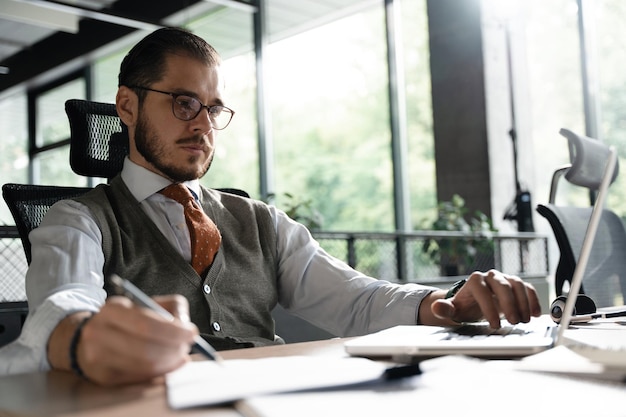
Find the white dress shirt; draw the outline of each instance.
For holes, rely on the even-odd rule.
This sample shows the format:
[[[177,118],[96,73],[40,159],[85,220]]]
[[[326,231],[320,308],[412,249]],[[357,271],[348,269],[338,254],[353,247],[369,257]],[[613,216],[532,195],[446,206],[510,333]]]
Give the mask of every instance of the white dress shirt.
[[[56,204],[51,208],[39,227],[31,232],[32,261],[26,276],[26,290],[29,307],[29,313],[20,337],[15,341],[0,349],[0,374],[15,373],[50,369],[46,353],[47,341],[52,331],[63,318],[72,313],[86,310],[97,312],[107,297],[104,290],[102,236],[87,207],[73,200],[66,200]],[[269,206],[277,236],[277,250],[279,262],[278,277],[280,284],[279,301],[284,308],[337,335],[361,334],[398,324],[416,324],[419,303],[434,288],[413,284],[398,285],[364,276],[323,251],[305,228],[292,221],[284,212]],[[171,183],[168,180],[137,165],[126,159],[121,175],[126,185],[148,215],[167,239],[186,260],[190,259],[190,239],[181,205],[157,192]],[[196,180],[185,183],[196,195],[200,194],[200,183]]]

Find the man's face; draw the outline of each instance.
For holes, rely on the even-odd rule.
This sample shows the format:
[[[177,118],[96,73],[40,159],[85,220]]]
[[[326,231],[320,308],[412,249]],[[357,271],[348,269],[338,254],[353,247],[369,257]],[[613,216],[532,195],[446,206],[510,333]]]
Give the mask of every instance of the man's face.
[[[208,171],[214,155],[214,132],[206,109],[202,109],[195,119],[187,121],[177,119],[172,112],[172,96],[147,90],[145,100],[138,110],[137,122],[134,128],[134,150],[131,142],[130,159],[156,173],[177,182],[200,178]],[[219,69],[208,67],[201,62],[184,56],[170,55],[167,61],[167,68],[163,79],[147,87],[163,91],[186,95],[196,98],[205,105],[222,105],[221,92],[222,86]]]

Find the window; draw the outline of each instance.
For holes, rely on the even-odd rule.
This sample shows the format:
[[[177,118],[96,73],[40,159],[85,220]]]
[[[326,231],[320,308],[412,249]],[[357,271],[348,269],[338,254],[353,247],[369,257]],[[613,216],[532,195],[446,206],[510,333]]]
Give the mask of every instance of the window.
[[[253,52],[242,55],[225,60],[223,67],[226,81],[225,96],[226,105],[232,108],[236,113],[230,125],[224,130],[217,132],[215,156],[210,170],[202,181],[205,186],[217,188],[224,187],[243,189],[255,198],[260,198],[259,171],[259,158],[257,134],[256,103],[255,58]]]
[[[0,101],[0,123],[2,135],[2,140],[0,140],[0,176],[3,184],[8,182],[21,183],[28,183],[28,146],[26,96],[20,92]],[[14,221],[3,199],[0,205],[0,224],[7,225],[5,224],[13,225]]]
[[[276,167],[275,178],[277,205],[286,204],[286,194],[294,195],[298,199],[311,200],[314,206],[324,217],[324,230],[392,230],[394,225],[392,191],[392,178],[385,36],[383,11],[382,7],[377,7],[269,45],[267,59],[269,96],[271,105]]]
[[[217,132],[215,156],[209,171],[201,181],[205,186],[215,188],[240,188],[256,198],[260,198],[259,154],[258,149],[256,109],[256,67],[253,43],[252,15],[245,11],[224,8],[216,12],[212,12],[186,25],[189,29],[209,42],[220,54],[223,60],[222,66],[225,79],[224,101],[226,105],[235,111],[235,115],[229,126],[225,130]],[[235,35],[229,28],[228,33],[233,35],[224,36],[224,25],[238,28]]]
[[[604,0],[585,3],[585,10],[589,12],[592,23],[588,29],[593,50],[592,63],[597,69],[597,73],[599,117],[598,124],[599,137],[607,143],[615,146],[619,155],[626,156],[626,73],[624,69],[626,61],[626,49],[622,40],[626,37],[626,28],[624,24],[626,17],[626,3],[618,0]],[[626,219],[626,176],[623,171],[611,187],[607,204],[617,213]]]
[[[621,155],[626,154],[625,116],[624,109],[626,78],[622,69],[626,56],[621,40],[626,34],[623,21],[626,16],[626,5],[617,0],[584,1],[586,49],[586,56],[581,56],[578,7],[577,0],[556,0],[542,3],[522,2],[521,10],[526,16],[526,35],[532,115],[532,133],[535,151],[536,199],[542,203],[548,200],[551,175],[557,167],[569,162],[566,139],[557,134],[562,126],[585,135],[587,123],[596,124],[598,128],[598,138],[606,143],[615,145]],[[587,190],[571,186],[563,179],[559,184],[556,203],[582,205],[590,204]],[[608,205],[623,216],[626,212],[626,190],[624,186],[626,179],[622,174],[611,188]],[[596,120],[585,121],[583,79],[581,59],[589,69],[589,80],[594,96],[589,96],[591,106],[597,106]]]
[[[402,50],[404,61],[405,93],[406,97],[408,154],[406,160],[408,167],[412,227],[417,230],[430,213],[434,219],[437,203],[436,188],[432,108],[428,25],[426,7],[426,1],[403,0],[398,2],[402,13],[402,37],[403,41]]]
[[[118,76],[120,65],[129,48],[127,48],[122,51],[117,52],[107,56],[97,61],[93,67],[93,95],[92,100],[95,101],[107,103],[114,103],[117,92],[118,80]]]
[[[36,141],[37,147],[53,145],[70,138],[69,122],[64,110],[65,101],[72,98],[84,98],[86,89],[84,78],[79,78],[33,97],[36,101]],[[67,185],[71,186],[80,185],[86,185],[87,179],[76,175],[71,169],[69,162],[69,144],[52,148],[36,154],[33,160],[33,177],[32,182],[36,184]]]
[[[285,203],[285,192],[304,200],[310,199],[323,216],[325,230],[350,230],[389,231],[395,228],[393,192],[393,178],[388,86],[388,75],[384,9],[379,5],[353,15],[272,44],[267,59],[275,152],[277,204]],[[403,2],[404,41],[406,85],[407,107],[409,153],[408,157],[412,210],[416,221],[424,215],[424,211],[435,206],[432,124],[425,2]]]

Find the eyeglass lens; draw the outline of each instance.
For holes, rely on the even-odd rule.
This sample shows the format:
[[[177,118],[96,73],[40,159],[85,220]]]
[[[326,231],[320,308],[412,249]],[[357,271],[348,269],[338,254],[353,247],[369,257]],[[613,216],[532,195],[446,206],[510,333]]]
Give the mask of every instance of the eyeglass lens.
[[[182,120],[190,120],[196,117],[204,107],[200,101],[192,97],[180,95],[173,100],[173,112],[176,117]],[[209,114],[212,124],[215,129],[223,129],[228,125],[232,117],[232,112],[228,109],[221,106],[209,106],[208,109]]]

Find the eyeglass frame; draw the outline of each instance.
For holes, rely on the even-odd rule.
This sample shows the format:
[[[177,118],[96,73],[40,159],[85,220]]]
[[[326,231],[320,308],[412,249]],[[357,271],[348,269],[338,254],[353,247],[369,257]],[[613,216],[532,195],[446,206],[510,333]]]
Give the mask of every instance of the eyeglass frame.
[[[207,109],[210,117],[213,108],[219,108],[223,111],[225,110],[230,113],[230,118],[226,124],[222,127],[217,127],[213,125],[213,122],[211,122],[213,129],[218,130],[222,130],[226,128],[230,123],[235,113],[235,111],[226,106],[220,105],[215,105],[211,106],[203,104],[200,100],[186,93],[177,93],[160,90],[142,86],[132,85],[134,86],[128,86],[128,88],[155,92],[163,94],[168,95],[172,98],[172,114],[178,119],[184,121],[190,121],[196,118],[200,113],[203,109]],[[180,96],[184,96],[188,97],[193,100],[197,101],[201,106],[196,114],[192,117],[188,119],[185,119],[178,117],[175,110],[176,100]]]

